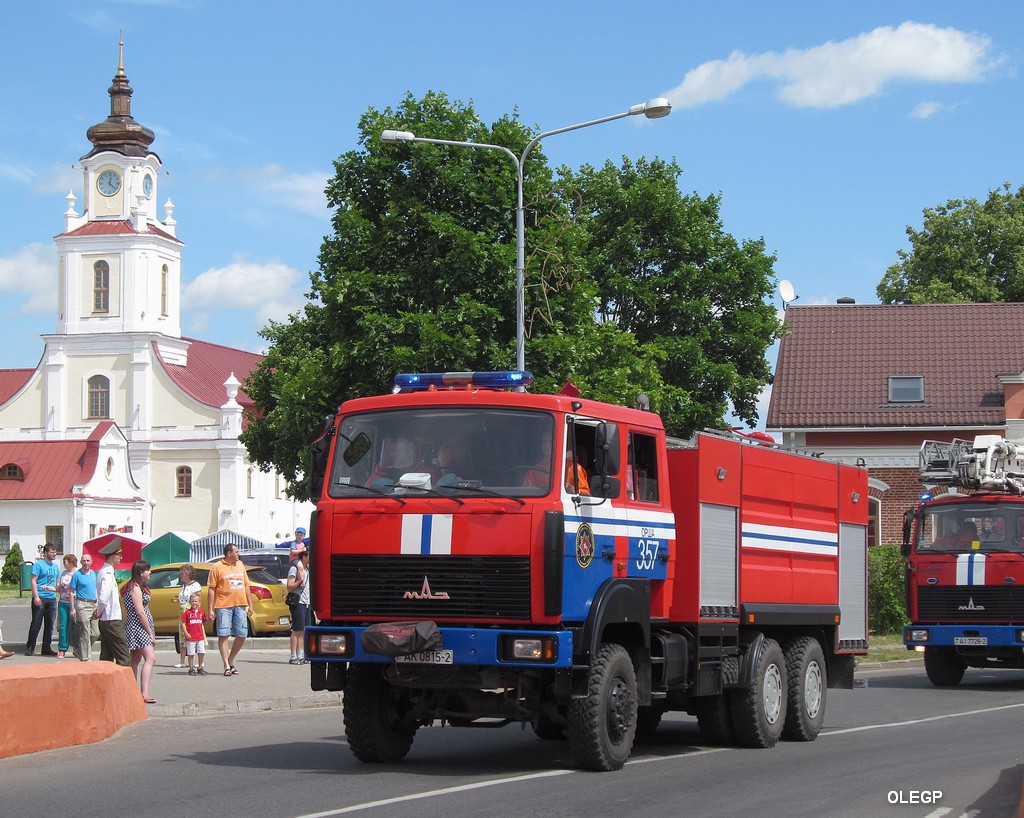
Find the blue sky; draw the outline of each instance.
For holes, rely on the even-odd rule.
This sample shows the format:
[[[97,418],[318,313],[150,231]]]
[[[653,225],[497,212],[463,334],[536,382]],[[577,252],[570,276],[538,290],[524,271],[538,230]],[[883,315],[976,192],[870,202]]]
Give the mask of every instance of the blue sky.
[[[1022,185],[1024,4],[1016,2],[763,2],[469,2],[217,2],[213,0],[95,0],[91,3],[0,1],[0,77],[0,316],[4,329],[0,368],[34,367],[56,320],[56,252],[51,238],[62,230],[68,190],[83,198],[77,161],[89,148],[84,132],[109,114],[108,87],[117,67],[118,31],[123,30],[125,70],[133,88],[132,115],[157,133],[152,147],[164,163],[159,199],[172,198],[183,251],[183,329],[186,335],[252,350],[262,349],[258,328],[301,307],[322,238],[331,229],[322,191],[337,156],[356,147],[357,123],[364,110],[395,105],[404,94],[438,90],[472,103],[487,122],[517,107],[524,121],[544,131],[626,110],[631,104],[666,94],[676,106],[670,118],[654,121],[622,120],[549,138],[543,145],[551,163],[575,166],[644,155],[678,159],[683,192],[721,195],[724,228],[738,239],[763,237],[777,258],[776,276],[793,282],[800,303],[830,303],[840,296],[875,303],[875,286],[906,244],[906,225],[920,227],[923,208],[986,193],[1006,181]]]

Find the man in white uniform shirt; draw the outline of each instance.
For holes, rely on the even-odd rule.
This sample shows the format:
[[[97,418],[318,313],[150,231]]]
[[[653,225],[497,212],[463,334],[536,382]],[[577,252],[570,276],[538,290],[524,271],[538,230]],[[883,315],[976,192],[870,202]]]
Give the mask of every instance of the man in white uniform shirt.
[[[113,661],[120,666],[130,666],[130,653],[127,646],[122,616],[119,592],[114,567],[121,561],[122,551],[120,539],[116,538],[99,551],[106,559],[97,576],[97,602],[94,617],[99,620],[100,661]]]

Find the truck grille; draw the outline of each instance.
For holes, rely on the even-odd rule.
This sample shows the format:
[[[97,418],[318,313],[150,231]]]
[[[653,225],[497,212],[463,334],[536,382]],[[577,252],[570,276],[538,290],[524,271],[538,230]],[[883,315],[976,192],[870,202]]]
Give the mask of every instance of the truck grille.
[[[920,620],[931,622],[998,622],[1007,623],[1024,622],[1024,588],[979,586],[947,586],[927,587],[918,587],[918,607]]]
[[[332,617],[391,617],[405,619],[489,618],[530,620],[530,566],[528,557],[395,555],[391,556],[354,556],[334,555],[331,562]]]

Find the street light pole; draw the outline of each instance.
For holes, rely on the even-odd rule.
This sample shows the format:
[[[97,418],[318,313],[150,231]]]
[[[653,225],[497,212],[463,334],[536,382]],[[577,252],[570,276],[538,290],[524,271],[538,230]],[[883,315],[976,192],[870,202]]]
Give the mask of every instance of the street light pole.
[[[641,114],[650,119],[663,118],[671,112],[671,105],[666,98],[655,98],[647,102],[634,105],[624,112],[544,132],[531,139],[519,157],[507,147],[493,144],[418,137],[410,131],[384,130],[380,136],[381,143],[396,144],[407,142],[420,142],[459,147],[479,148],[503,151],[516,166],[517,179],[516,226],[516,368],[520,371],[525,371],[525,233],[524,174],[525,162],[529,153],[543,138],[627,117]]]

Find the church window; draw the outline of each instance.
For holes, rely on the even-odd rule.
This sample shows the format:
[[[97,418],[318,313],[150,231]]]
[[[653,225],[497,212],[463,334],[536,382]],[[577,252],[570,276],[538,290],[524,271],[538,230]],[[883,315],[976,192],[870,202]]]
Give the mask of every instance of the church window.
[[[108,379],[101,375],[96,375],[88,379],[88,418],[93,419],[105,419],[110,417],[110,384]]]
[[[21,468],[16,463],[7,463],[0,472],[0,479],[7,480],[13,480],[24,481],[24,474]]]
[[[168,316],[168,280],[169,274],[168,267],[166,264],[162,266],[161,277],[161,316]]]
[[[191,467],[185,466],[181,466],[176,469],[176,497],[192,497],[192,471]]]
[[[98,261],[93,265],[94,275],[94,298],[93,313],[109,313],[109,307],[110,269],[108,263],[104,261]]]

